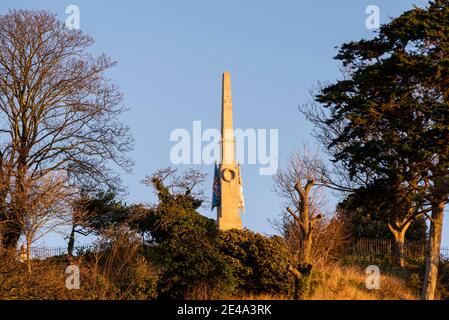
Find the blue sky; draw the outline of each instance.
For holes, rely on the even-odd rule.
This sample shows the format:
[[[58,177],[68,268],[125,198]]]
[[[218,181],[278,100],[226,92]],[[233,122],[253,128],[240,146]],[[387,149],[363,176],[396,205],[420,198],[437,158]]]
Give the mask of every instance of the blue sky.
[[[139,181],[159,168],[170,166],[170,150],[174,143],[169,140],[171,131],[177,128],[192,130],[192,121],[201,120],[203,129],[220,127],[221,73],[228,69],[232,75],[234,118],[235,128],[279,129],[279,158],[281,167],[291,151],[300,146],[302,141],[314,143],[311,133],[311,126],[298,111],[297,106],[309,100],[309,90],[318,82],[335,81],[339,76],[339,64],[332,59],[340,43],[374,36],[365,26],[367,5],[378,5],[382,23],[417,5],[422,7],[428,1],[346,0],[284,1],[239,0],[189,1],[49,1],[1,0],[0,13],[5,13],[9,8],[46,9],[58,14],[61,20],[66,21],[66,6],[73,4],[79,6],[81,29],[97,41],[91,51],[96,54],[104,52],[119,63],[109,74],[124,94],[124,103],[131,109],[122,118],[131,127],[135,140],[135,149],[130,156],[137,162],[132,175],[121,173],[129,192],[127,202],[149,202],[154,199],[151,190]],[[279,215],[281,200],[272,191],[272,177],[258,175],[259,166],[243,164],[242,169],[246,207],[243,225],[258,232],[274,233],[268,221]],[[209,193],[212,183],[213,165],[193,166],[209,174],[205,187]],[[448,218],[446,214],[443,245],[449,246]],[[61,236],[55,235],[46,239],[48,245],[63,243]],[[215,218],[215,213],[205,209],[202,213]],[[190,166],[178,166],[182,170]]]

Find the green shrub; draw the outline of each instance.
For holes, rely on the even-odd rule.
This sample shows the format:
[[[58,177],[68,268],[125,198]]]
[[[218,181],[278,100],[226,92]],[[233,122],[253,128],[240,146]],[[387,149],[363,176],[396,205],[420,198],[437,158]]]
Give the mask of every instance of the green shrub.
[[[268,237],[246,230],[234,230],[220,232],[220,252],[228,262],[232,269],[234,285],[235,283],[236,294],[290,294],[293,286],[293,278],[287,267],[293,263],[286,247],[280,237]]]
[[[409,277],[407,281],[408,286],[413,290],[414,290],[416,294],[419,294],[422,288],[423,280],[422,281],[422,276],[418,273],[412,273]]]

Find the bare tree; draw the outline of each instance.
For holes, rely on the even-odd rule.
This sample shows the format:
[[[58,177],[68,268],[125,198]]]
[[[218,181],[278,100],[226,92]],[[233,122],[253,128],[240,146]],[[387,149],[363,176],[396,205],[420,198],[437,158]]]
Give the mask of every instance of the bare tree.
[[[65,224],[65,220],[64,216],[69,214],[67,207],[67,200],[70,194],[64,184],[66,179],[59,175],[50,174],[36,181],[27,181],[26,188],[26,193],[17,196],[16,198],[20,197],[24,210],[20,217],[19,223],[23,234],[26,247],[26,257],[28,272],[31,273],[31,259],[30,250],[33,243],[52,231],[56,231],[57,228]]]
[[[65,179],[60,183],[68,190],[76,191],[81,185],[109,186],[117,182],[108,164],[113,163],[128,170],[132,164],[125,154],[132,146],[132,140],[128,129],[117,117],[126,109],[121,105],[122,95],[104,74],[116,63],[104,55],[94,58],[86,50],[93,43],[93,39],[78,30],[70,30],[51,13],[44,11],[14,10],[0,17],[0,205],[0,223],[2,227],[2,243],[4,247],[15,247],[19,237],[24,231],[20,222],[27,210],[25,200],[31,191],[27,189],[31,184],[54,174]]]
[[[302,152],[295,152],[290,157],[286,168],[277,172],[274,179],[274,191],[286,201],[286,211],[290,216],[290,220],[284,216],[285,225],[286,227],[285,232],[290,233],[294,233],[299,239],[297,260],[298,258],[298,267],[291,266],[289,270],[296,276],[297,280],[296,291],[295,295],[298,299],[306,294],[307,289],[299,288],[305,285],[305,280],[309,275],[312,269],[311,254],[316,223],[324,217],[324,213],[321,210],[324,198],[323,199],[322,187],[318,183],[321,179],[319,170],[323,165],[317,154],[311,154],[305,145]]]

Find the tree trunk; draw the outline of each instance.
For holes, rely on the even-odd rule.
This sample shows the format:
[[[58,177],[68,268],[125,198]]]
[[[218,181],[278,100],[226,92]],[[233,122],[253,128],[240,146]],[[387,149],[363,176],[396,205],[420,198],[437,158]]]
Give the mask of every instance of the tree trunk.
[[[9,221],[4,223],[4,226],[2,230],[2,234],[1,239],[2,241],[1,246],[5,249],[17,249],[17,245],[21,234],[21,229],[17,222],[16,224],[15,222]]]
[[[406,219],[402,221],[399,219],[392,223],[388,223],[388,227],[393,236],[392,249],[392,261],[396,266],[401,267],[405,267],[405,235],[413,220]],[[412,210],[411,208],[407,215],[410,216],[413,214]]]
[[[308,232],[308,235],[302,239],[300,249],[299,266],[304,267],[310,264],[310,260],[312,245],[312,235],[310,231],[311,230],[305,230],[303,231]]]
[[[26,254],[27,264],[28,274],[31,274],[32,270],[31,265],[31,242],[28,238],[26,241]]]
[[[4,228],[3,243],[4,247],[11,249],[17,249],[17,246],[19,239],[23,232],[23,213],[27,210],[25,203],[28,199],[27,200],[28,196],[25,191],[26,161],[24,155],[19,155],[18,164],[17,174],[15,176],[16,190],[12,196],[13,203],[8,210],[8,215],[6,223]]]
[[[16,250],[20,236],[22,232],[22,228],[19,222],[19,216],[17,212],[12,208],[7,206],[5,198],[6,196],[5,194],[1,194],[1,203],[2,201],[0,216],[1,229],[0,231],[1,233],[0,238],[1,242],[0,246],[5,249],[12,250]]]
[[[74,225],[72,225],[71,231],[69,236],[68,245],[67,251],[69,256],[73,256],[74,247],[75,241],[75,230],[76,226]]]
[[[436,291],[438,272],[438,267],[440,259],[440,251],[442,235],[442,231],[445,201],[440,201],[438,202],[432,203],[432,220],[430,226],[429,238],[427,243],[426,252],[426,266],[424,283],[421,298],[424,300],[434,300]]]
[[[295,300],[304,299],[308,296],[310,289],[310,277],[312,268],[312,264],[310,263],[313,237],[313,225],[314,221],[309,215],[309,193],[311,189],[315,184],[315,180],[310,178],[303,189],[299,180],[295,184],[295,188],[301,200],[298,208],[298,215],[288,208],[287,209],[294,218],[300,230],[300,243],[298,265],[295,272],[292,271],[295,277],[294,295],[293,297]]]
[[[393,233],[393,257],[394,263],[396,266],[403,267],[405,266],[405,236],[406,230],[403,229],[403,230]]]

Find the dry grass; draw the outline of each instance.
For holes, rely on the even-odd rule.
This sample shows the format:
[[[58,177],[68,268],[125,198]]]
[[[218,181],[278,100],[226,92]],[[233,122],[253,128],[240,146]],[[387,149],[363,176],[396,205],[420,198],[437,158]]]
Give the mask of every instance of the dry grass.
[[[282,295],[259,294],[248,294],[250,295],[238,296],[223,296],[218,299],[220,300],[289,300],[289,297]]]
[[[63,271],[65,267],[64,263],[39,262],[35,264],[33,275],[26,276],[26,265],[14,263],[14,270],[8,270],[4,277],[0,271],[0,299],[96,299],[100,298],[107,299],[143,299],[145,294],[125,294],[128,290],[117,292],[104,292],[97,281],[92,281],[91,269],[81,268],[82,277],[84,282],[81,290],[69,291],[64,288],[65,279]],[[315,283],[314,288],[309,299],[314,300],[411,300],[418,299],[413,290],[406,287],[406,282],[397,277],[386,275],[381,275],[380,290],[368,290],[365,286],[366,275],[363,269],[353,266],[344,266],[335,265],[314,274],[313,279]],[[262,294],[255,294],[236,297],[224,296],[218,299],[234,300],[285,300],[290,298],[286,296]]]
[[[135,251],[128,249],[132,246],[126,246],[126,250],[122,251],[123,243],[118,240],[107,255],[99,257],[95,255],[88,261],[72,261],[80,266],[82,283],[81,290],[66,290],[65,285],[65,268],[68,263],[64,258],[52,259],[45,261],[33,261],[33,274],[27,274],[26,265],[13,258],[1,257],[0,270],[0,299],[56,299],[60,300],[71,299],[150,299],[155,297],[154,276],[148,263],[141,261]],[[419,298],[412,288],[399,276],[381,274],[380,289],[376,290],[368,290],[364,284],[367,278],[363,268],[355,265],[343,266],[336,263],[324,267],[316,268],[312,275],[312,290],[308,299],[313,300],[415,300]],[[263,294],[251,294],[242,296],[222,296],[218,299],[265,300],[285,300],[291,298],[287,296]]]
[[[75,299],[80,295],[84,295],[84,290],[67,290],[65,286],[66,275],[65,274],[66,262],[55,260],[41,261],[37,260],[32,262],[33,269],[31,275],[27,270],[27,264],[19,262],[13,257],[3,256],[0,259],[0,300],[20,300],[24,299],[31,300],[58,300]]]
[[[388,275],[381,275],[380,285],[380,289],[376,290],[371,290],[367,289],[365,283],[367,276],[360,267],[352,266],[341,266],[335,263],[313,274],[314,290],[307,300],[416,300],[420,298],[414,294],[412,289],[407,288],[405,281],[397,277]],[[285,296],[276,296],[263,294],[257,295],[249,295],[238,297],[222,297],[222,299],[261,300],[287,300],[290,298]]]
[[[316,286],[310,297],[311,300],[414,300],[418,299],[411,289],[407,288],[405,281],[401,280],[400,278],[381,274],[380,284],[380,288],[371,290],[366,288],[365,283],[367,276],[361,268],[353,266],[343,267],[336,264],[328,267],[322,270],[315,275]]]
[[[141,255],[133,240],[124,237],[116,239],[102,250],[89,253],[75,259],[64,256],[50,258],[45,260],[32,260],[32,272],[28,274],[26,264],[19,262],[14,253],[0,252],[0,300],[19,300],[23,299],[50,300],[93,300],[97,299],[106,300],[126,299],[135,300],[146,300],[155,298],[155,278],[153,266]],[[66,285],[66,268],[69,264],[79,266],[81,286],[80,290],[67,290]]]

